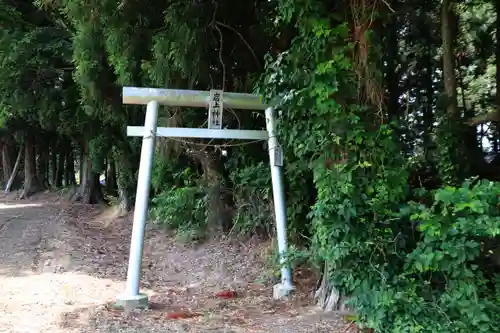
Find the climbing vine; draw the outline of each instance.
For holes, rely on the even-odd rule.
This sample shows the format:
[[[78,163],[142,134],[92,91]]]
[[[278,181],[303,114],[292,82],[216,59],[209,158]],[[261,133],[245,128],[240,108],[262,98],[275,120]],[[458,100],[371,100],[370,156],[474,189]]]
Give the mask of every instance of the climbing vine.
[[[377,48],[367,48],[376,41],[370,38],[373,16],[354,15],[355,20],[330,13],[357,11],[352,2],[350,8],[328,7],[322,4],[297,1],[280,1],[278,29],[293,23],[298,32],[288,49],[267,61],[267,71],[261,87],[268,100],[281,101],[280,137],[284,140],[288,163],[306,173],[313,172],[316,197],[308,215],[313,235],[311,251],[314,260],[327,263],[325,273],[329,282],[349,297],[348,303],[358,311],[360,321],[379,332],[452,332],[485,331],[492,330],[496,296],[487,296],[486,290],[497,296],[495,284],[488,288],[482,279],[483,274],[477,263],[480,257],[479,244],[473,235],[453,223],[468,223],[476,218],[474,214],[482,214],[489,219],[496,215],[494,205],[487,208],[472,198],[481,193],[486,196],[494,193],[496,184],[486,183],[476,187],[450,188],[442,189],[434,194],[407,183],[413,168],[412,159],[407,159],[395,131],[401,124],[387,121],[388,115],[384,105],[381,75],[373,64],[379,62]],[[456,159],[439,167],[448,179],[463,179],[464,174],[455,171]],[[448,131],[448,138],[440,151],[446,153],[459,146],[452,132]],[[382,17],[385,9],[375,3],[359,2],[362,6],[376,9]],[[498,228],[492,219],[492,227],[485,237],[495,236]],[[448,222],[455,226],[447,236],[442,233]],[[478,315],[474,321],[461,315],[464,311]],[[465,301],[480,295],[485,302]],[[293,178],[293,186],[300,186],[300,179]],[[454,308],[462,303],[468,310]],[[448,216],[446,222],[440,216]]]

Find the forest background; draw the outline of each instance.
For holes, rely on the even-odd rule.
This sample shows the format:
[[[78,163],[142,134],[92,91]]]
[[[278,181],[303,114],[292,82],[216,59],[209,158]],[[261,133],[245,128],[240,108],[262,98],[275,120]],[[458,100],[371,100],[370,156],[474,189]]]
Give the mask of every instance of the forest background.
[[[121,105],[121,86],[132,86],[257,93],[276,104],[279,117],[279,137],[284,149],[289,240],[294,244],[291,265],[307,262],[323,269],[323,281],[319,284],[318,303],[330,311],[337,292],[349,296],[348,302],[359,313],[359,320],[378,332],[496,332],[500,318],[500,259],[499,255],[500,213],[499,96],[500,78],[500,3],[491,1],[381,0],[318,1],[314,0],[220,1],[46,0],[26,1],[0,0],[0,124],[1,174],[7,189],[22,188],[22,199],[47,188],[73,188],[72,199],[90,204],[116,202],[122,212],[130,211],[134,201],[141,138],[126,138],[126,125],[142,125],[145,108]],[[201,239],[213,233],[273,236],[273,215],[268,157],[264,143],[243,144],[225,141],[158,139],[153,175],[151,217],[187,240]],[[162,107],[158,126],[206,127],[206,109]],[[262,113],[226,111],[224,121],[230,128],[262,129],[266,124]]]

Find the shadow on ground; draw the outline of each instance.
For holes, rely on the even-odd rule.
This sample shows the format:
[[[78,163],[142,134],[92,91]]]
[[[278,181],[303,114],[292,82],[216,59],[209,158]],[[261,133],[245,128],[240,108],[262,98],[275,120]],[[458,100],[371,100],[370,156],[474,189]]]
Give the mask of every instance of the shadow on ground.
[[[40,254],[43,249],[44,233],[53,215],[58,213],[59,209],[52,203],[21,201],[0,201],[0,275],[11,276],[22,276],[36,272],[40,258]],[[46,219],[49,221],[38,220],[39,218]],[[44,212],[43,216],[39,216],[41,211]]]

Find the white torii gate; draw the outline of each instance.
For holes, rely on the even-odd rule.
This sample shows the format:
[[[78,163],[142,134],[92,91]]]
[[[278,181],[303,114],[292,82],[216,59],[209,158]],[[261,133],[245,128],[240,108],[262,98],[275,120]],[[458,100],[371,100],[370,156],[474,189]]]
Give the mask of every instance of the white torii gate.
[[[286,265],[286,211],[282,176],[283,154],[282,149],[277,140],[276,135],[275,117],[273,108],[262,103],[260,97],[252,94],[234,93],[226,93],[220,90],[202,91],[123,87],[123,104],[130,104],[147,105],[145,120],[144,126],[127,126],[127,136],[143,136],[143,141],[141,151],[130,251],[126,285],[125,292],[117,297],[117,304],[127,309],[148,307],[148,296],[139,292],[142,257],[145,228],[147,219],[149,195],[156,136],[165,137],[226,139],[267,140],[269,153],[278,244],[281,267],[281,283],[274,286],[274,298],[286,297],[293,289],[290,270]],[[186,107],[209,107],[208,128],[185,128],[163,127],[157,128],[157,117],[160,104],[169,106]],[[222,115],[224,107],[236,109],[257,110],[265,110],[266,124],[266,130],[222,129]]]

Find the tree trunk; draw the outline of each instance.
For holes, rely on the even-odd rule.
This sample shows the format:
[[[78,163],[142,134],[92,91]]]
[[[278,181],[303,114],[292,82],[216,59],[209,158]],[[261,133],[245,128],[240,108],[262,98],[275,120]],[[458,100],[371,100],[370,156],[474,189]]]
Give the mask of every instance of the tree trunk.
[[[49,147],[43,147],[42,145],[38,145],[39,156],[38,163],[38,177],[40,184],[41,188],[47,188],[50,184],[49,185],[49,180],[47,176],[47,172],[49,168],[49,159],[50,161],[49,152]]]
[[[315,299],[317,305],[325,311],[333,311],[337,310],[344,311],[348,311],[344,303],[345,299],[341,295],[340,291],[336,288],[330,280],[330,277],[328,263],[325,263],[322,272],[322,277],[320,282],[315,293],[314,299]]]
[[[443,184],[458,186],[462,182],[464,178],[470,175],[471,166],[469,159],[464,159],[467,155],[466,143],[464,139],[465,134],[464,130],[466,125],[462,123],[462,117],[459,111],[457,101],[457,80],[455,70],[455,60],[454,46],[456,33],[456,14],[454,8],[454,0],[445,0],[442,2],[441,15],[441,25],[443,56],[442,63],[443,72],[444,92],[446,107],[446,112],[441,122],[437,137],[437,144],[439,148],[438,174]]]
[[[121,151],[116,150],[109,162],[113,164],[116,172],[115,177],[117,184],[119,203],[119,215],[122,216],[126,214],[131,210],[134,203],[132,197],[135,193],[136,181],[135,182],[133,163],[132,165],[131,156],[126,152],[130,153],[129,147]]]
[[[131,191],[126,181],[125,182],[126,176],[121,174],[119,178],[118,176],[118,184],[117,184],[119,203],[119,216],[123,216],[127,214],[132,208],[133,203],[131,199]],[[118,170],[120,172],[124,172],[123,168]]]
[[[454,26],[455,22],[454,18],[455,16],[453,8],[453,0],[443,0],[442,4],[441,15],[442,22],[441,22],[443,54],[443,77],[447,106],[447,114],[453,117],[458,117],[457,96],[457,85],[455,71],[454,39]]]
[[[467,167],[466,171],[468,175],[475,175],[479,174],[488,168],[488,165],[485,160],[483,151],[480,145],[481,145],[480,138],[478,141],[478,131],[478,126],[462,126],[463,130],[461,137],[464,144],[465,160]],[[460,88],[461,94],[461,102],[463,109],[463,114],[466,119],[472,119],[475,115],[475,111],[473,105],[467,105],[465,93],[465,89],[466,89],[461,71],[460,62],[457,61],[458,68],[457,69],[457,83]],[[479,126],[481,129],[482,124]]]
[[[5,186],[8,182],[12,174],[13,168],[10,152],[10,146],[12,142],[11,138],[6,138],[4,143],[2,146],[2,162],[3,182]]]
[[[79,156],[79,179],[78,184],[81,185],[82,181],[82,177],[84,170],[84,165],[85,155],[83,149],[80,149]]]
[[[434,115],[434,94],[433,73],[435,73],[433,62],[433,55],[431,51],[433,48],[430,41],[431,40],[432,32],[430,28],[427,32],[427,37],[429,41],[425,55],[426,62],[426,66],[427,70],[425,76],[425,88],[426,92],[425,96],[426,102],[424,106],[423,115],[423,124],[424,128],[423,135],[423,141],[425,158],[426,162],[431,160],[430,151],[430,147],[432,143],[432,136],[431,134],[433,129]]]
[[[105,180],[106,184],[106,191],[108,194],[115,195],[117,190],[117,185],[116,170],[115,163],[114,159],[110,157],[107,163]]]
[[[397,70],[399,51],[399,46],[398,31],[399,27],[398,22],[398,17],[393,14],[388,25],[387,48],[388,52],[387,57],[386,85],[389,92],[388,99],[388,108],[389,118],[399,120],[401,116],[399,103],[400,93],[399,83],[400,79]]]
[[[55,177],[54,181],[55,187],[59,188],[63,186],[64,175],[65,165],[65,156],[66,152],[65,145],[61,143],[57,146],[57,155],[55,151],[52,153],[57,156],[57,167],[56,165],[55,172]]]
[[[24,178],[24,188],[22,194],[20,195],[20,199],[25,199],[27,198],[41,189],[41,185],[37,176],[35,143],[34,139],[31,135],[27,135],[25,139],[25,143]]]
[[[57,166],[58,168],[57,161],[57,146],[56,142],[54,142],[50,150],[50,169],[51,173],[50,182],[52,186],[53,187],[57,187]]]
[[[68,186],[76,185],[75,170],[75,164],[73,152],[71,148],[70,148],[66,150],[65,157],[65,171],[64,173],[65,185]]]
[[[88,141],[85,141],[82,148],[81,167],[80,180],[80,184],[77,190],[72,197],[72,201],[79,201],[86,204],[96,204],[105,203],[104,198],[99,180],[99,174],[95,173],[92,169],[91,160],[89,154],[89,145]]]
[[[17,156],[16,161],[11,174],[9,178],[5,188],[4,193],[7,194],[9,193],[16,178],[21,162],[22,153],[24,149],[22,146],[19,149],[18,155]]]
[[[221,157],[217,152],[201,152],[198,156],[199,161],[201,163],[208,192],[208,224],[213,231],[229,232],[232,227],[232,204],[230,195],[230,191],[226,188],[227,180],[224,176],[223,172],[224,168]]]
[[[496,12],[496,91],[496,95],[497,113],[500,113],[500,2],[496,0],[495,4]],[[495,136],[495,143],[497,139],[497,136]],[[497,130],[493,133],[497,134]]]

